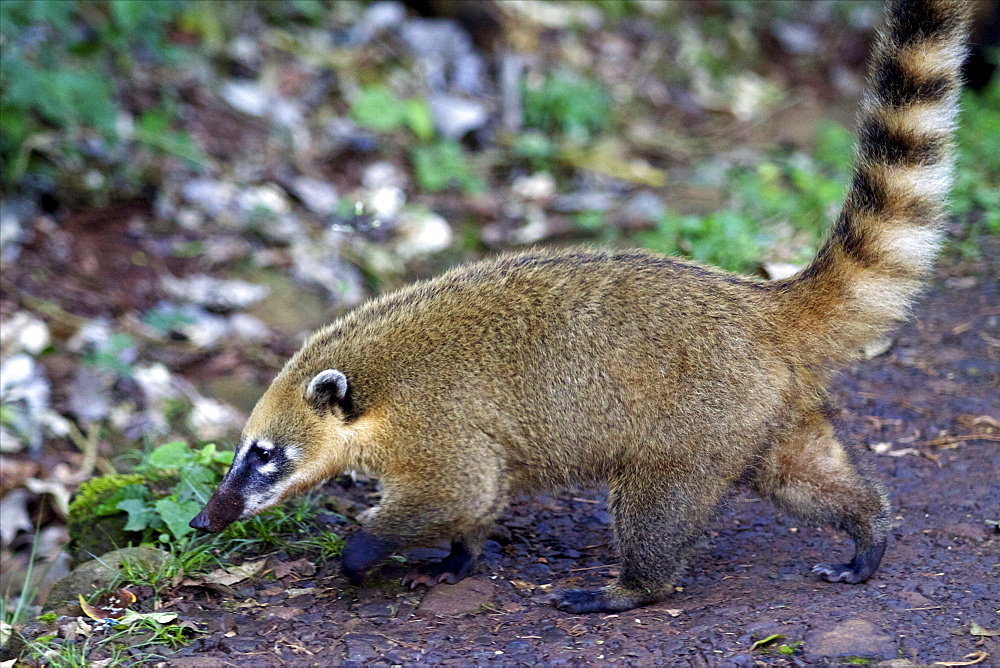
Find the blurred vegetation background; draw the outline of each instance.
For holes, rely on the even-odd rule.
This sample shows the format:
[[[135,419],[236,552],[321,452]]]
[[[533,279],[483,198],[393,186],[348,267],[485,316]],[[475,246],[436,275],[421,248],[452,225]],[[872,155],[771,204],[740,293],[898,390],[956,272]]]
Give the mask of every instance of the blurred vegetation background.
[[[190,536],[186,524],[223,470],[227,459],[207,442],[228,449],[254,400],[307,333],[367,297],[489,253],[536,244],[589,243],[639,245],[740,271],[782,275],[811,257],[840,204],[852,160],[851,122],[864,79],[864,64],[881,9],[875,2],[463,2],[459,0],[388,2],[133,0],[4,0],[0,5],[0,255],[3,265],[0,299],[0,436],[4,615],[16,620],[66,568],[70,493],[93,475],[137,471],[95,502],[96,516],[121,515],[132,539],[190,556],[173,568],[191,572],[245,543],[296,534],[322,504],[299,505],[238,536],[207,539]],[[949,254],[978,271],[994,272],[1000,221],[1000,81],[977,75],[977,89],[965,92]],[[980,67],[996,64],[997,51],[982,50]],[[980,24],[995,21],[984,2]]]

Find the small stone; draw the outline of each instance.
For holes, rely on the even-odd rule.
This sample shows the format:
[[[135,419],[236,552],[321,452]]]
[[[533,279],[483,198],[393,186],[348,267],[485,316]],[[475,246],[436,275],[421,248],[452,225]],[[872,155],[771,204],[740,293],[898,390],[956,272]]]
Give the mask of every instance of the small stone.
[[[368,618],[393,617],[397,609],[389,602],[372,602],[360,605],[357,610],[357,614],[363,618]]]
[[[227,210],[234,203],[237,193],[237,188],[233,183],[220,181],[212,179],[192,179],[184,184],[181,190],[181,194],[185,201],[197,205],[210,216],[218,216]]]
[[[26,312],[18,312],[6,319],[0,332],[0,354],[5,357],[18,352],[26,352],[32,355],[37,356],[50,344],[51,338],[47,324]]]
[[[806,635],[804,646],[805,658],[809,661],[818,661],[823,659],[853,656],[878,659],[891,659],[897,657],[897,644],[894,639],[867,620],[852,619],[837,624],[830,629],[816,629]]]
[[[173,298],[222,310],[239,309],[246,308],[258,302],[268,294],[268,287],[240,280],[224,280],[205,275],[197,275],[179,279],[167,274],[161,278],[161,283],[165,291]]]
[[[420,604],[419,611],[426,614],[441,616],[454,616],[473,612],[492,600],[495,592],[495,587],[492,582],[473,578],[467,578],[454,585],[441,584],[431,589],[425,596]]]
[[[301,200],[304,206],[314,213],[321,215],[328,215],[336,209],[339,202],[339,197],[335,188],[327,182],[305,177],[295,177],[289,184],[292,193]]]
[[[489,116],[487,110],[482,104],[452,95],[437,94],[429,97],[428,102],[432,113],[435,126],[444,138],[458,140],[469,133],[485,126]]]
[[[666,208],[661,198],[649,190],[643,190],[629,197],[622,209],[622,213],[626,220],[636,223],[650,225],[658,223],[666,213]]]
[[[228,81],[223,83],[219,91],[222,98],[234,108],[243,113],[253,116],[261,117],[267,113],[272,98],[256,83],[249,81]]]
[[[515,195],[522,199],[530,201],[546,201],[551,199],[556,194],[556,186],[555,181],[551,174],[545,172],[542,172],[527,176],[518,177],[512,184],[512,190]]]
[[[792,276],[800,270],[801,266],[789,263],[771,262],[765,262],[762,267],[767,277],[772,280],[778,280]]]
[[[409,210],[400,215],[396,230],[397,234],[396,249],[397,254],[405,258],[410,258],[443,250],[450,245],[453,238],[451,227],[443,217],[430,211]]]
[[[187,419],[188,427],[202,440],[216,440],[235,432],[241,428],[243,420],[239,413],[234,409],[213,399],[201,396],[193,398],[193,405]]]
[[[148,547],[129,547],[110,552],[76,567],[64,578],[55,583],[49,593],[45,608],[50,609],[77,602],[80,594],[88,596],[95,591],[105,588],[122,577],[122,571],[126,563],[139,565],[152,571],[160,570],[170,556],[163,551]]]

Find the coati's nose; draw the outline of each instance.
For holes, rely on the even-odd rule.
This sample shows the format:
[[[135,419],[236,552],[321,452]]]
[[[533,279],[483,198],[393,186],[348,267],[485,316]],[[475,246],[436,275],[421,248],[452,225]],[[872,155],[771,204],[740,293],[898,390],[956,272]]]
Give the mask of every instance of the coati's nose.
[[[209,531],[209,520],[205,510],[201,510],[189,523],[189,526],[195,529],[206,531]]]

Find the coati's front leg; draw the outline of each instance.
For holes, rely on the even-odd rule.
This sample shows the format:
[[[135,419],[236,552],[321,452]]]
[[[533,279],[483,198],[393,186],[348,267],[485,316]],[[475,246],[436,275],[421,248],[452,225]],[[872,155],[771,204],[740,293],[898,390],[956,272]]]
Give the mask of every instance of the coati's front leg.
[[[475,462],[450,461],[442,463],[423,462],[420,470],[412,469],[409,475],[385,477],[382,501],[373,518],[349,538],[342,553],[342,571],[349,581],[358,584],[368,570],[390,557],[393,553],[410,546],[432,544],[443,539],[452,540],[452,551],[442,562],[420,566],[403,578],[403,584],[432,586],[440,582],[455,583],[472,573],[489,531],[506,501],[504,482],[497,464],[481,457]]]
[[[569,590],[558,593],[554,604],[557,608],[571,613],[618,612],[657,602],[673,592],[672,579],[682,567],[728,487],[723,480],[703,481],[696,485],[689,481],[660,479],[664,472],[633,469],[610,482],[608,507],[613,519],[613,526],[621,564],[621,574],[616,582],[596,590]]]

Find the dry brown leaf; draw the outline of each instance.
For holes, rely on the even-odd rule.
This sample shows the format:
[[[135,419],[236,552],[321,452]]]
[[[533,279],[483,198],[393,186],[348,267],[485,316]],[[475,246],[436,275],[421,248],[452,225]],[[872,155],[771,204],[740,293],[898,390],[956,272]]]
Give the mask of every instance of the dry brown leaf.
[[[314,574],[316,570],[315,563],[305,558],[290,562],[280,562],[274,565],[272,571],[276,579],[283,579],[294,571],[306,576]]]
[[[973,620],[970,625],[970,634],[977,636],[1000,636],[1000,631],[994,631],[988,630],[981,626]]]
[[[965,656],[966,661],[942,662],[944,661],[935,662],[934,665],[947,666],[966,666],[978,664],[986,660],[990,655],[984,651],[977,651]]]
[[[82,594],[78,595],[81,608],[88,617],[98,621],[106,619],[122,619],[128,607],[136,601],[136,595],[127,589],[122,588],[97,598],[96,605],[89,604],[84,598]]]
[[[236,566],[231,566],[224,568],[220,568],[208,574],[193,577],[185,580],[183,584],[214,584],[226,586],[231,586],[256,575],[261,571],[267,559],[262,559],[257,561],[249,562]]]

